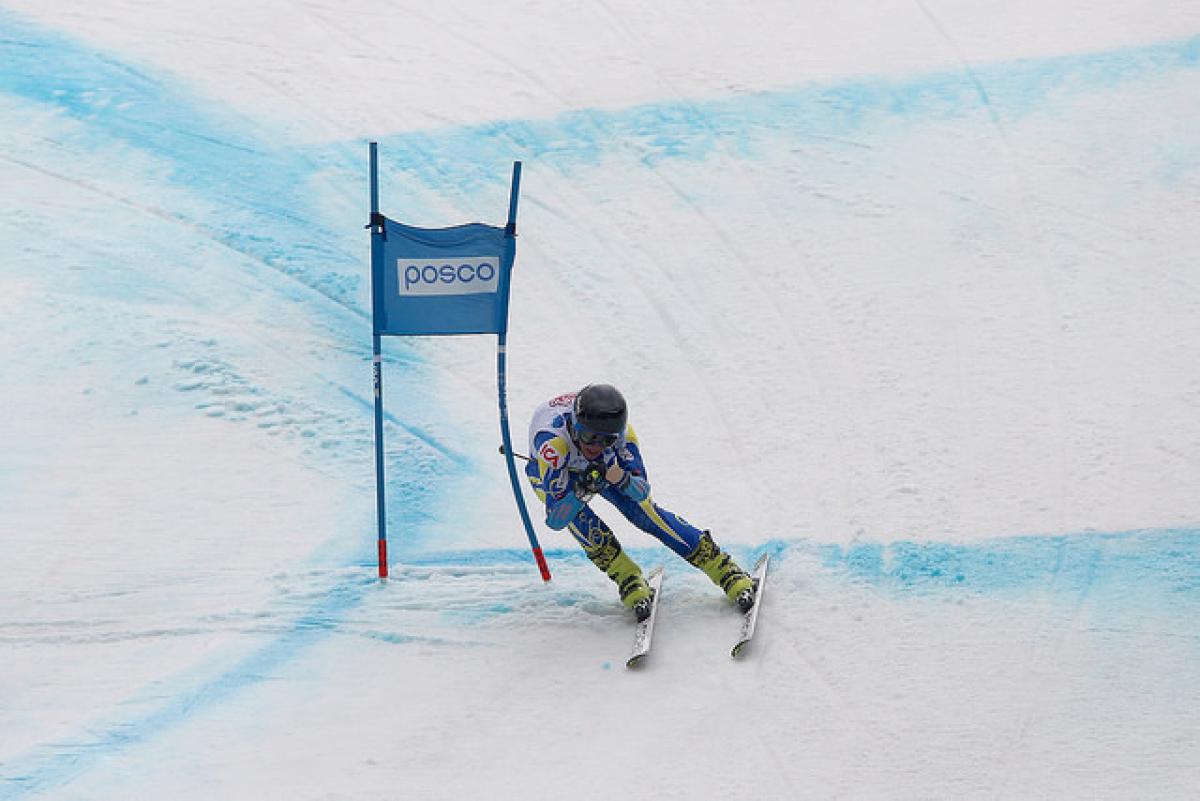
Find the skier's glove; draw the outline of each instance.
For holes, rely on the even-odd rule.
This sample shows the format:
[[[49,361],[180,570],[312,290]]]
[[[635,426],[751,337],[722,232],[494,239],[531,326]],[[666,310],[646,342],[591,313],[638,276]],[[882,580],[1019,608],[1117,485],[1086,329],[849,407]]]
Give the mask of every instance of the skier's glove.
[[[633,464],[626,465],[622,464],[618,454],[614,453],[606,462],[606,472],[605,476],[607,484],[620,492],[633,501],[639,503],[649,497],[649,485],[645,478],[633,469]]]
[[[625,466],[620,463],[618,455],[615,451],[609,451],[604,459],[605,479],[608,485],[614,486],[622,490],[628,485],[630,475]]]
[[[575,473],[574,489],[577,496],[586,501],[596,494],[602,491],[607,485],[605,477],[605,466],[603,462],[590,462],[585,470]]]

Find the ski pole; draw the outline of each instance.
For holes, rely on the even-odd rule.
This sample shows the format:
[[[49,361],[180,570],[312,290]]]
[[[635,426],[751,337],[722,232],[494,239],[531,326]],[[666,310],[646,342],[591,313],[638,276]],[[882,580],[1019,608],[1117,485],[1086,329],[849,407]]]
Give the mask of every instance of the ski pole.
[[[531,461],[531,457],[515,451],[513,451],[512,455],[523,460],[527,461]],[[501,455],[505,454],[505,449],[504,445],[499,445],[499,452]]]

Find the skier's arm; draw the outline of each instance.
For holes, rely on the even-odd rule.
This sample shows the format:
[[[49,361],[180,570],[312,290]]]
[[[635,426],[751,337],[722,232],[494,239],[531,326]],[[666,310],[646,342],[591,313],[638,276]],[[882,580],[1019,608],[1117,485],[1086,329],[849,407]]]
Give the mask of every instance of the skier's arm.
[[[551,529],[558,530],[566,528],[575,518],[586,503],[574,490],[573,477],[567,469],[569,449],[567,443],[563,439],[548,432],[541,432],[535,438],[534,447],[538,477],[536,483],[546,505],[546,523]]]
[[[636,435],[631,426],[627,427],[624,446],[612,452],[612,457],[608,462],[608,472],[606,476],[616,489],[638,504],[649,496],[650,490]]]
[[[586,504],[585,500],[572,491],[566,491],[562,497],[558,498],[548,495],[546,497],[546,523],[551,529],[558,530],[564,529],[571,523]]]

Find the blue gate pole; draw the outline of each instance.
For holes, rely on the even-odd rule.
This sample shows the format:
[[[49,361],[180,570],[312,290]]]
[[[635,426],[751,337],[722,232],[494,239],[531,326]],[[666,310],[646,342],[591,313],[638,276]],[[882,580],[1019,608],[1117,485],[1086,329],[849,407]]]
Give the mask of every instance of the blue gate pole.
[[[372,321],[373,349],[372,354],[374,409],[374,429],[377,501],[378,539],[377,547],[378,571],[380,579],[387,579],[388,573],[385,492],[384,434],[383,429],[383,396],[381,338],[376,317],[378,310],[379,297],[382,287],[377,285],[377,259],[382,257],[379,252],[380,244],[379,240],[384,234],[382,221],[379,217],[377,142],[370,142],[370,186],[372,249]]]
[[[534,557],[543,580],[549,583],[551,575],[544,555],[534,530],[521,490],[512,449],[507,403],[506,373],[507,287],[505,297],[504,322],[498,334],[497,353],[497,381],[501,432],[508,473],[518,508]],[[506,237],[516,238],[516,217],[522,162],[516,161],[513,165],[509,212],[505,233]]]

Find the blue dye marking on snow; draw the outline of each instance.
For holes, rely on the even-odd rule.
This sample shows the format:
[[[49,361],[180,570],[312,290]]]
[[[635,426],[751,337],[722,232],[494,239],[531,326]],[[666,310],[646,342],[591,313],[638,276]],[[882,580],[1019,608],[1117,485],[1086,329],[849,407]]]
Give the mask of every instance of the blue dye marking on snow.
[[[1117,591],[1134,588],[1166,598],[1200,597],[1200,529],[1178,529],[1001,538],[966,544],[904,541],[842,545],[799,539],[775,539],[752,547],[733,545],[728,549],[744,564],[750,564],[764,552],[771,554],[775,571],[786,559],[807,558],[826,575],[901,593],[934,593],[948,590],[990,594],[1039,591],[1051,587],[1062,592],[1101,585]],[[534,572],[530,555],[518,549],[490,549],[486,550],[428,552],[404,560],[407,565],[429,567],[441,566],[478,567],[528,563]],[[626,548],[633,558],[643,565],[675,559],[664,547]],[[581,549],[546,550],[547,561],[583,562],[586,558]]]
[[[460,467],[466,468],[472,464],[472,460],[466,455],[451,449],[435,437],[427,432],[398,418],[385,410],[384,415],[385,420],[402,429],[412,436],[447,458]],[[338,386],[341,392],[364,408],[373,412],[374,408],[374,400],[365,398],[345,388]]]
[[[1134,591],[1169,599],[1200,595],[1200,530],[1190,528],[1109,533],[1092,533],[1063,536],[1034,536],[993,539],[980,543],[895,542],[890,544],[816,545],[804,549],[817,558],[826,570],[852,580],[899,593],[957,590],[989,594],[1020,593],[1052,588],[1066,591],[1100,587],[1113,592]]]
[[[565,173],[599,164],[604,158],[623,155],[643,161],[649,168],[668,160],[698,161],[717,152],[752,159],[773,143],[842,139],[870,129],[884,131],[911,123],[976,117],[987,124],[1004,124],[1041,111],[1056,112],[1065,97],[1103,91],[1173,71],[1194,70],[1200,65],[1199,36],[1178,41],[1092,53],[1011,62],[904,77],[870,77],[706,100],[657,102],[626,109],[572,111],[542,120],[514,120],[395,135],[380,143],[388,160],[401,163],[405,176],[414,176],[431,186],[450,184],[465,193],[478,192],[499,182],[494,166],[516,157]],[[1196,168],[1194,143],[1180,136],[1178,169]]]
[[[169,77],[154,74],[0,9],[0,92],[53,109],[78,125],[71,129],[71,147],[114,155],[113,172],[121,173],[120,153],[147,153],[164,172],[153,176],[205,201],[185,208],[154,210],[181,225],[181,236],[204,236],[294,279],[298,299],[316,292],[364,321],[367,316],[365,247],[366,147],[336,145],[317,149],[293,147],[264,128]],[[417,451],[389,449],[390,476],[421,473],[427,479],[419,483],[389,483],[395,525],[412,532],[429,520],[419,512],[439,500],[439,479],[472,470],[476,462],[418,427],[389,414],[390,422],[446,459],[431,463]],[[330,215],[312,181],[322,171],[344,171],[347,183],[360,182],[364,200],[361,219]],[[432,383],[413,373],[399,390],[412,402],[425,396],[421,389]],[[422,366],[423,359],[407,351],[398,361],[405,373]],[[339,385],[341,392],[370,409],[372,402]],[[389,353],[406,350],[404,342],[389,343]],[[350,325],[346,336],[361,334],[356,325]],[[92,176],[88,182],[103,186],[103,179]]]
[[[384,184],[388,173],[402,173],[442,192],[466,198],[507,185],[507,172],[496,167],[519,157],[567,173],[614,155],[633,156],[651,167],[666,160],[699,160],[719,151],[750,158],[772,142],[844,137],[868,127],[981,115],[998,123],[1059,105],[1068,95],[1095,92],[1173,71],[1200,67],[1200,35],[1180,40],[1092,53],[1016,61],[902,77],[867,77],[697,101],[669,100],[615,110],[588,109],[537,120],[507,120],[394,135],[382,139]],[[312,194],[309,182],[318,171],[333,171],[366,186],[362,143],[292,147],[255,135],[252,123],[164,78],[153,76],[0,10],[0,61],[12,66],[0,73],[0,91],[52,106],[87,124],[88,133],[154,154],[174,166],[169,179],[229,205],[224,219],[206,222],[221,241],[281,269],[365,316],[359,238],[361,220],[329,219],[301,200]],[[407,193],[386,211],[422,223],[421,193]],[[1178,160],[1175,169],[1196,168],[1190,156]]]
[[[168,77],[152,74],[55,32],[25,22],[12,13],[0,9],[0,91],[51,108],[80,125],[72,129],[71,145],[114,154],[130,151],[148,155],[165,170],[159,178],[209,200],[214,211],[209,214],[197,209],[170,209],[158,211],[232,249],[256,259],[297,280],[362,317],[366,316],[361,228],[326,218],[308,199],[314,196],[310,183],[314,174],[347,156],[339,147],[307,153],[272,140],[269,132]]]
[[[461,647],[465,648],[476,647],[486,644],[477,641],[467,640],[455,640],[439,637],[420,635],[410,635],[397,632],[385,632],[372,630],[357,633],[362,637],[394,645],[424,644],[431,645]]]
[[[332,587],[321,602],[296,619],[288,631],[265,646],[247,655],[233,667],[213,677],[170,693],[158,684],[155,695],[169,695],[170,700],[145,716],[88,728],[88,734],[81,741],[47,744],[5,765],[0,793],[0,799],[16,799],[53,790],[66,784],[98,762],[114,753],[147,741],[196,714],[201,709],[225,702],[243,689],[266,681],[285,664],[337,627],[344,615],[360,603],[367,589],[377,582],[365,581]]]
[[[122,173],[121,154],[147,154],[169,183],[204,201],[184,209],[157,209],[159,218],[180,223],[181,237],[205,236],[273,268],[363,319],[367,316],[358,290],[367,270],[360,248],[366,241],[360,220],[326,220],[310,202],[309,179],[343,155],[336,147],[317,153],[288,148],[256,134],[252,124],[166,78],[153,76],[57,34],[23,23],[8,11],[0,11],[0,93],[55,109],[71,132],[70,147],[114,155],[113,174]],[[142,745],[204,710],[227,702],[246,689],[263,682],[342,625],[346,614],[363,602],[377,582],[366,578],[334,586],[292,616],[286,630],[238,659],[230,668],[202,662],[183,675],[156,683],[145,701],[134,696],[129,704],[153,706],[146,714],[120,717],[124,705],[67,741],[46,743],[5,763],[0,773],[0,798],[13,799],[49,792],[66,785],[111,755]],[[446,458],[422,466],[426,482],[415,487],[393,482],[396,519],[408,533],[420,533],[423,520],[411,509],[438,501],[428,479],[462,470],[468,460],[429,436],[406,425],[407,431]],[[345,545],[319,549],[311,563],[327,565],[331,558],[346,562]],[[417,456],[394,454],[393,477],[407,472],[404,461]],[[50,164],[49,168],[70,172],[71,165]],[[90,183],[103,187],[103,177],[89,176]],[[399,643],[406,635],[393,633],[386,636]],[[366,195],[365,167],[358,171]],[[412,370],[413,358],[401,367]]]
[[[405,565],[418,567],[447,565],[462,566],[491,566],[524,563],[534,566],[533,558],[528,548],[494,548],[496,549],[450,550],[413,550],[404,552],[403,561]],[[580,561],[586,558],[580,548],[566,548],[560,549],[544,548],[544,554],[548,560],[561,561]]]
[[[1194,608],[1200,614],[1200,529],[1179,529],[1002,538],[968,544],[904,541],[839,545],[800,539],[777,538],[752,546],[733,544],[728,550],[746,567],[764,553],[772,554],[772,574],[790,583],[793,592],[822,592],[829,580],[849,586],[864,586],[899,599],[958,598],[965,596],[1014,597],[1044,594],[1070,600],[1087,595],[1113,616],[1154,608]],[[541,584],[529,553],[518,549],[427,552],[404,560],[405,567],[479,570],[527,564],[531,586]],[[496,618],[526,612],[521,604],[496,603],[448,611],[444,619],[463,626],[482,626]],[[692,569],[663,546],[626,547],[633,559],[643,565],[662,563],[687,575]],[[546,551],[548,562],[587,562],[581,548]],[[576,606],[593,595],[563,593],[551,601],[560,606]]]

